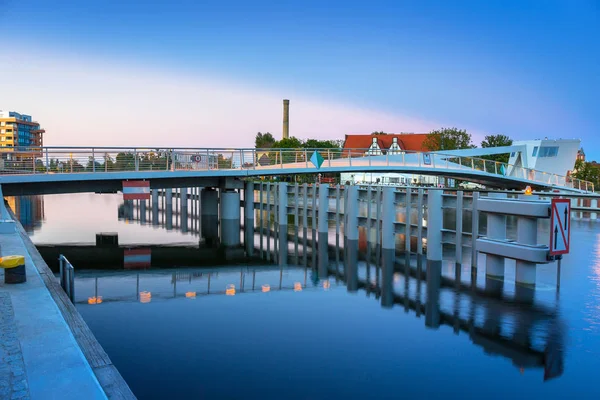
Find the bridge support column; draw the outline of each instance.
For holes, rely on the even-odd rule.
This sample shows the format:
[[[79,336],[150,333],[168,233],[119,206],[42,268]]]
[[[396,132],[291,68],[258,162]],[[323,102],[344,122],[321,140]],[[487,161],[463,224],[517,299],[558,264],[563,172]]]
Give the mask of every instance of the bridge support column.
[[[429,189],[427,196],[427,260],[436,261],[442,261],[442,239],[443,217],[443,205],[442,190],[437,190]]]
[[[386,187],[383,190],[383,196],[381,206],[382,212],[381,227],[382,237],[381,241],[382,249],[382,260],[381,303],[382,307],[387,308],[393,307],[394,299],[393,282],[395,258],[395,235],[394,224],[396,217],[395,206],[394,202],[395,194],[394,188]],[[380,220],[377,220],[376,224],[380,224]]]
[[[208,246],[215,245],[218,238],[218,226],[219,222],[218,217],[218,211],[219,205],[218,192],[213,188],[204,188],[201,192],[200,198],[201,220],[201,234]]]
[[[287,209],[288,203],[288,183],[282,182],[277,185],[277,204],[278,238],[277,248],[279,265],[283,265],[287,264],[288,254],[288,242],[287,238],[288,230],[288,213]]]
[[[245,187],[244,198],[244,214],[245,218],[244,227],[244,239],[246,251],[246,255],[249,257],[252,257],[254,252],[254,225],[255,221],[254,202],[254,182],[247,182]]]
[[[221,238],[221,243],[227,247],[235,247],[240,245],[240,222],[241,218],[240,203],[240,193],[232,189],[221,189],[220,194],[220,216]]]
[[[345,199],[344,204],[345,222],[344,226],[345,246],[345,273],[347,288],[348,292],[356,292],[358,289],[358,241],[359,237],[358,222],[358,186],[350,185],[345,187]]]
[[[329,192],[329,184],[320,184],[318,188],[318,237],[317,241],[318,249],[318,276],[322,279],[326,279],[328,275],[329,260],[328,253],[328,220],[329,198],[328,196]]]
[[[598,200],[596,199],[592,199],[591,202],[590,206],[592,209],[596,209],[598,206]],[[596,221],[597,219],[597,213],[595,212],[591,212],[590,217],[590,219]]]
[[[168,188],[166,189],[165,190],[165,215],[166,229],[168,230],[172,230],[173,228],[173,190],[172,188]]]
[[[184,233],[188,232],[188,188],[186,187],[180,189],[180,223],[181,231]]]
[[[533,300],[536,278],[536,272],[537,264],[520,260],[516,260],[516,286],[515,295],[518,301],[532,302]],[[537,245],[537,219],[525,217],[519,217],[517,221],[517,242],[520,244],[533,245]]]
[[[487,237],[491,239],[502,240],[506,239],[506,215],[491,214],[487,214]],[[505,259],[502,257],[494,255],[486,254],[486,276],[494,281],[503,280],[505,272]],[[506,194],[498,193],[490,193],[489,197],[506,198]]]

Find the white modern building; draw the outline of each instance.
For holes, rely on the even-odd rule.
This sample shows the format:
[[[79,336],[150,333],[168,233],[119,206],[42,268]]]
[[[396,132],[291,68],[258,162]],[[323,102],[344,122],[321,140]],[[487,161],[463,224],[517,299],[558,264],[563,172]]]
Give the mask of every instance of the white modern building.
[[[520,167],[565,176],[573,170],[577,156],[581,143],[580,139],[563,139],[553,140],[547,139],[543,139],[524,141],[515,141],[511,147],[515,148],[510,152],[509,166],[508,170],[510,174],[514,174],[516,169]]]

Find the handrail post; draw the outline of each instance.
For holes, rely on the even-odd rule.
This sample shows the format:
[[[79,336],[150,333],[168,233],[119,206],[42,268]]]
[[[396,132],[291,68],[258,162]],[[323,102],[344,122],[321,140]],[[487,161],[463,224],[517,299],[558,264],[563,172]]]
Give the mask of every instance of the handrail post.
[[[207,153],[206,160],[207,170],[208,170],[212,169],[210,167],[210,156],[209,149],[207,149],[206,152]]]
[[[244,150],[242,149],[240,149],[240,169],[243,169],[244,167]]]
[[[281,148],[279,151],[280,157],[279,157],[280,159],[281,167],[283,170],[283,151]]]
[[[348,152],[349,152],[348,161],[349,159],[349,166],[352,166],[351,158],[352,158],[351,152],[350,148]]]
[[[331,167],[331,152],[329,148],[327,151],[328,163],[329,167]]]
[[[137,149],[134,149],[134,168],[137,173],[139,170],[139,163]]]
[[[475,170],[474,158],[471,158],[472,170]]]
[[[95,170],[95,152],[93,147],[92,150],[92,171],[93,173],[97,172]]]
[[[48,148],[45,148],[46,158],[46,173],[49,173],[50,166],[49,159]]]
[[[496,176],[498,173],[498,164],[495,160],[494,162],[494,169]]]
[[[306,168],[308,168],[308,162],[307,149],[304,150],[305,162]]]

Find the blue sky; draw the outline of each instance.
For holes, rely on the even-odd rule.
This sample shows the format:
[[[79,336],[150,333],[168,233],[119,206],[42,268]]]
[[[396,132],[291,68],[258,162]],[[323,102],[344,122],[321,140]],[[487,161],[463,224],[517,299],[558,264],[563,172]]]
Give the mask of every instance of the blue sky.
[[[466,128],[478,138],[487,133],[503,133],[518,139],[546,137],[581,138],[588,154],[600,159],[599,141],[600,113],[600,4],[597,0],[481,1],[257,1],[101,2],[0,0],[0,35],[5,46],[14,47],[15,59],[0,68],[3,76],[15,76],[12,82],[0,81],[0,89],[27,88],[30,96],[0,98],[0,107],[25,110],[57,132],[46,137],[51,144],[95,141],[92,125],[87,139],[79,119],[75,128],[64,121],[70,107],[78,107],[90,97],[97,106],[129,107],[132,112],[122,116],[127,131],[111,140],[141,139],[131,131],[150,114],[138,105],[153,96],[164,100],[146,106],[172,112],[174,100],[185,114],[195,112],[183,102],[187,83],[199,91],[186,94],[200,102],[197,108],[206,108],[212,100],[229,111],[214,108],[206,115],[200,113],[197,120],[184,120],[169,136],[191,146],[215,146],[214,134],[222,124],[224,136],[237,136],[239,145],[251,145],[254,132],[268,130],[281,133],[281,98],[291,98],[291,133],[297,136],[343,137],[343,133],[379,131],[416,131],[442,126]],[[161,84],[136,99],[130,92],[140,92],[140,86],[128,88],[128,78],[134,75]],[[100,89],[117,80],[123,93],[116,98]],[[147,144],[162,144],[162,132],[143,126],[152,135]],[[237,125],[227,125],[233,105],[245,109],[237,115]],[[61,73],[76,67],[79,74],[75,83]],[[71,98],[55,101],[61,92],[64,87]],[[96,118],[91,111],[81,110],[82,118]]]

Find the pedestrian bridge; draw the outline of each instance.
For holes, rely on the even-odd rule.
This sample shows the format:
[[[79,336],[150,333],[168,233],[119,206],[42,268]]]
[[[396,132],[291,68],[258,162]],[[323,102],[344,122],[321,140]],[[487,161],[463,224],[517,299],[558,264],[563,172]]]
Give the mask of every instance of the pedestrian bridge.
[[[123,180],[151,180],[151,187],[155,188],[195,186],[217,186],[232,178],[350,172],[397,173],[440,176],[479,183],[490,187],[521,190],[528,186],[541,190],[555,189],[579,192],[594,191],[591,183],[564,176],[480,158],[435,152],[389,151],[385,154],[371,154],[368,149],[247,149],[166,148],[80,147],[44,147],[18,151],[0,150],[0,184],[5,195],[40,194],[78,192],[115,192],[121,189]]]

